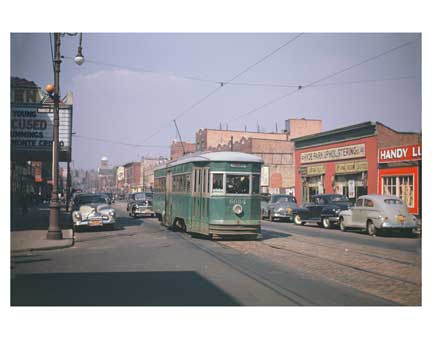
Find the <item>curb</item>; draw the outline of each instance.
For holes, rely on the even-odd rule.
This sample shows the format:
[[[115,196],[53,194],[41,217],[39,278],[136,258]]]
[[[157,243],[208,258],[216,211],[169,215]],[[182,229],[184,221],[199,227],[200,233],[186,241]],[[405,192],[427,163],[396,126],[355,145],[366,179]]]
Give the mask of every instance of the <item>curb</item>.
[[[24,252],[41,251],[52,250],[68,248],[74,246],[75,240],[73,239],[71,239],[70,243],[63,245],[52,246],[33,248],[28,248],[17,250],[12,250],[11,253],[12,255],[16,253],[16,254]]]

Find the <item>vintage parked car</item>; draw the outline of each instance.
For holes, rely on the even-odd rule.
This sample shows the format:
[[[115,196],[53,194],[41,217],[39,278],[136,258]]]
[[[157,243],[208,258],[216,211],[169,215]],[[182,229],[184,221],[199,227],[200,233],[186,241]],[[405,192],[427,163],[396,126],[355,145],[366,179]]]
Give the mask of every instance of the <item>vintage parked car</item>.
[[[129,215],[133,217],[144,216],[150,216],[154,217],[155,215],[152,202],[153,198],[153,192],[139,192],[130,194],[128,200],[126,209],[129,213]]]
[[[388,230],[400,230],[410,235],[417,226],[417,221],[416,217],[410,214],[404,202],[398,196],[382,195],[365,195],[359,197],[354,206],[348,210],[340,212],[340,228],[343,232],[349,228],[357,228],[365,230],[370,235],[375,235],[381,231]]]
[[[261,215],[263,219],[266,218],[272,221],[276,219],[281,220],[286,219],[292,222],[293,218],[292,211],[299,206],[297,206],[297,202],[295,197],[291,195],[282,195],[279,194],[275,195],[271,195],[269,202],[262,201],[261,206]]]
[[[106,202],[106,197],[100,194],[84,194],[82,193],[75,196],[72,203],[72,219],[75,227],[86,226],[114,226],[116,219],[116,211]]]
[[[302,207],[294,209],[293,212],[294,223],[297,225],[303,225],[307,223],[315,223],[328,229],[339,222],[339,213],[344,210],[348,209],[352,204],[346,196],[339,194],[320,194],[311,197],[311,202],[305,203]]]

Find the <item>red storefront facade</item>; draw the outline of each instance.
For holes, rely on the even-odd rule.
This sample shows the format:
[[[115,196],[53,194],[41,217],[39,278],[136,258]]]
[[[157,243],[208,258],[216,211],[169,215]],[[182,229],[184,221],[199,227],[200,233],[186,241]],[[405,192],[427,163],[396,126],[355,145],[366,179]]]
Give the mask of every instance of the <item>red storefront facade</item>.
[[[416,215],[421,215],[421,144],[415,144],[413,145],[400,146],[381,148],[378,151],[378,193],[396,195],[400,197],[407,204],[409,212]]]
[[[382,180],[387,184],[391,184],[393,179],[385,179],[398,168],[402,179],[403,173],[409,167],[400,165],[400,161],[391,165],[379,163],[379,150],[411,143],[416,144],[420,142],[420,134],[414,133],[398,132],[378,122],[366,122],[363,123],[294,139],[295,147],[295,190],[297,201],[302,202],[310,201],[312,195],[322,193],[338,193],[346,195],[353,201],[360,195],[369,194],[379,194],[383,191]],[[408,183],[414,187],[415,191],[419,193],[419,174],[418,167],[411,165],[414,174],[413,180]],[[420,203],[417,195],[416,201],[411,204],[415,214],[415,207]]]

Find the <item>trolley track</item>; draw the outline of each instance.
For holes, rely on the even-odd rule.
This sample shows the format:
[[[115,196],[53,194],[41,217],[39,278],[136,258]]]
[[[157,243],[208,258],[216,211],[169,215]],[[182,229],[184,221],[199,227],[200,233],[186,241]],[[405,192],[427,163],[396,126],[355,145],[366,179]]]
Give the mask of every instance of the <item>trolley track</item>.
[[[258,283],[268,288],[274,292],[297,306],[318,306],[319,304],[308,298],[292,290],[273,282],[268,279],[263,277],[257,273],[253,271],[252,273],[250,269],[246,269],[237,264],[230,261],[210,248],[203,246],[195,241],[192,240],[188,234],[181,232],[175,233],[180,237],[188,242],[198,249],[206,253],[215,259],[230,267],[232,269],[244,275]],[[222,244],[218,243],[222,247],[231,249],[231,248]]]

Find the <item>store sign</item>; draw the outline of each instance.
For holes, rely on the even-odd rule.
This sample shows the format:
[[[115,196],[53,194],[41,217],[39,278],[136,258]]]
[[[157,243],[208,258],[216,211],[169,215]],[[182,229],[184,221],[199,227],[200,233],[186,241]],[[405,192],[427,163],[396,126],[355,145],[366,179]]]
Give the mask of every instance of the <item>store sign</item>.
[[[325,167],[324,165],[321,165],[317,166],[308,166],[306,169],[306,174],[310,176],[315,175],[320,175],[325,173]]]
[[[269,186],[269,167],[267,166],[263,166],[261,169],[260,186]]]
[[[365,144],[357,144],[355,145],[345,146],[316,151],[301,153],[301,163],[310,163],[315,162],[341,160],[348,159],[365,157]]]
[[[378,154],[378,162],[383,163],[387,162],[410,161],[414,161],[421,160],[421,144],[414,144],[416,145],[400,146],[395,147],[383,148],[379,149]]]
[[[366,161],[356,161],[358,162],[354,162],[340,163],[336,164],[335,172],[336,174],[341,173],[352,173],[368,171],[368,162]]]
[[[355,181],[353,180],[349,180],[348,183],[348,198],[355,198]]]
[[[12,106],[11,115],[11,145],[15,150],[34,151],[51,151],[53,138],[53,111],[52,107],[28,106]],[[68,151],[71,145],[72,111],[71,107],[60,108],[59,113],[59,145],[60,151]]]

